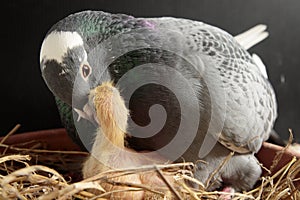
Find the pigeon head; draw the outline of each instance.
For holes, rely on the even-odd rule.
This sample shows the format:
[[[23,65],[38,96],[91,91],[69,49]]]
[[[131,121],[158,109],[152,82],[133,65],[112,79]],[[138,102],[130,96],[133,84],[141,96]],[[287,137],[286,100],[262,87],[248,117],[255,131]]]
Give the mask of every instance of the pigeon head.
[[[52,31],[44,40],[41,48],[40,57],[40,61],[42,73],[43,77],[47,84],[50,90],[59,98],[70,105],[72,104],[72,96],[73,92],[79,96],[85,96],[89,87],[90,83],[90,77],[93,71],[87,59],[87,52],[84,47],[84,41],[82,37],[77,32],[65,31]],[[79,85],[81,85],[80,90],[76,91],[74,87],[75,78]]]
[[[88,94],[92,89],[106,81],[112,81],[111,72],[114,71],[114,67],[119,68],[120,65],[115,65],[108,70],[104,65],[101,55],[106,55],[108,50],[105,48],[99,48],[99,44],[114,35],[149,25],[142,20],[136,20],[132,17],[127,15],[112,15],[108,13],[97,11],[85,11],[70,15],[64,18],[51,27],[42,44],[40,54],[40,66],[43,77],[47,85],[54,95],[69,105],[81,110],[88,100]]]

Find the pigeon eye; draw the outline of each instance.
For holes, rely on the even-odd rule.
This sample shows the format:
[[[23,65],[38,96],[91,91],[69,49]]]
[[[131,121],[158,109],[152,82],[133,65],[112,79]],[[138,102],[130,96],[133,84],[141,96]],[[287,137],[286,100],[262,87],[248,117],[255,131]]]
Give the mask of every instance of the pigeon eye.
[[[83,77],[86,78],[90,75],[91,71],[91,70],[90,66],[89,66],[85,64],[86,65],[81,66],[83,67],[81,68]]]

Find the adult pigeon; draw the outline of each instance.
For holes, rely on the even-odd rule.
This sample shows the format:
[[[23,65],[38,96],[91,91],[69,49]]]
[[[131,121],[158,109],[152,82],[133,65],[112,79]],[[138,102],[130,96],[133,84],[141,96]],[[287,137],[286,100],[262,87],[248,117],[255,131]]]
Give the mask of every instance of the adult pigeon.
[[[88,96],[91,90],[106,81],[114,81],[127,104],[133,122],[129,129],[128,145],[137,150],[156,150],[168,159],[191,161],[197,163],[196,178],[206,183],[209,189],[217,188],[224,184],[238,191],[251,189],[262,173],[254,154],[260,149],[262,142],[268,139],[277,115],[276,99],[272,86],[260,68],[246,49],[255,44],[246,44],[244,48],[233,36],[217,27],[202,22],[186,19],[169,17],[153,18],[137,18],[123,14],[112,14],[100,11],[83,11],[68,16],[53,25],[46,35],[41,48],[40,57],[41,69],[44,80],[56,98],[62,119],[70,133],[78,133],[89,150],[95,122],[94,111],[87,106]],[[214,172],[233,150],[235,154],[215,174]],[[206,163],[196,162],[203,159]]]

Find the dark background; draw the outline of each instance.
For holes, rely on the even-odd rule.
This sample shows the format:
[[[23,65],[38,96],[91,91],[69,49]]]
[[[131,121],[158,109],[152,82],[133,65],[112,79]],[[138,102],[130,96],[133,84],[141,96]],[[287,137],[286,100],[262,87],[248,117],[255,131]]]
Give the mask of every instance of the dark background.
[[[128,1],[122,0],[10,0],[2,3],[1,50],[2,59],[1,84],[2,91],[1,104],[1,119],[0,134],[4,135],[19,122],[21,125],[20,132],[61,127],[58,113],[52,95],[42,79],[39,67],[39,51],[44,36],[49,28],[60,19],[74,12],[88,9],[101,10],[114,13],[124,13],[136,16],[172,16],[188,18],[202,21],[219,27],[234,35],[239,33],[259,23],[267,24],[270,35],[268,39],[249,50],[260,55],[267,67],[270,80],[274,87],[277,95],[279,116],[274,129],[281,134],[284,139],[288,138],[288,128],[292,129],[295,137],[300,141],[300,109],[299,105],[300,99],[300,58],[299,54],[300,40],[300,0],[253,0],[249,1],[233,0],[222,1],[218,0],[132,0]]]

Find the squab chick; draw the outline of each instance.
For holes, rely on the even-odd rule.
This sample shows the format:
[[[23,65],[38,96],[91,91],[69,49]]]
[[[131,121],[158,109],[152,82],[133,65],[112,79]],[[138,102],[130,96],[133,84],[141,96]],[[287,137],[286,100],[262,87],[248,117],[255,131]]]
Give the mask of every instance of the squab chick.
[[[95,119],[99,125],[91,152],[91,156],[85,161],[83,168],[83,177],[87,178],[110,169],[115,169],[154,164],[161,164],[169,162],[157,154],[152,154],[146,157],[144,154],[136,152],[124,146],[125,139],[125,135],[127,128],[127,123],[129,112],[125,105],[124,101],[119,92],[110,82],[106,82],[91,91],[89,98],[89,103],[91,107],[94,107]],[[113,179],[114,181],[138,184],[143,184],[152,187],[167,187],[164,181],[159,178],[157,172],[149,172],[149,173],[121,176]],[[145,191],[129,191],[127,192],[123,192],[113,193],[110,197],[110,199],[120,199],[124,200],[129,199],[133,199],[137,200],[145,198]],[[125,189],[125,187],[119,186],[112,186],[107,184],[101,185],[106,191],[119,190]],[[174,179],[171,175],[165,178],[172,184],[174,184]]]

